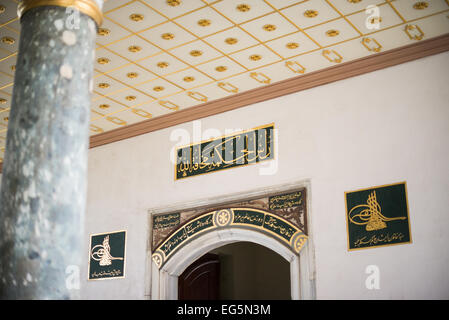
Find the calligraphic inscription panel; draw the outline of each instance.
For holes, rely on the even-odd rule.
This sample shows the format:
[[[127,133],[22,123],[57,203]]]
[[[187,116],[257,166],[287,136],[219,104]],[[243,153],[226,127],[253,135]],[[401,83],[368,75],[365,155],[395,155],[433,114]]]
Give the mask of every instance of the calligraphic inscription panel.
[[[295,191],[283,194],[277,194],[260,198],[226,204],[221,206],[189,210],[173,214],[155,215],[152,221],[166,221],[166,224],[153,224],[153,237],[152,245],[153,259],[158,267],[162,266],[178,249],[191,240],[203,233],[221,228],[234,227],[256,230],[276,239],[298,254],[307,240],[306,189],[303,188]],[[179,225],[174,225],[168,221],[179,221]]]
[[[177,159],[177,163],[175,167],[175,180],[217,171],[225,169],[238,167],[274,159],[274,125],[271,124],[238,133],[209,140],[187,146],[181,147],[176,149]]]
[[[125,277],[125,258],[126,236],[126,231],[116,231],[116,232],[97,234],[91,235],[90,244],[89,257],[88,280],[94,280],[120,278]]]
[[[411,243],[411,238],[408,207],[406,185],[405,181],[400,183],[353,191],[345,193],[347,227],[348,235],[348,249],[351,250],[407,243]]]

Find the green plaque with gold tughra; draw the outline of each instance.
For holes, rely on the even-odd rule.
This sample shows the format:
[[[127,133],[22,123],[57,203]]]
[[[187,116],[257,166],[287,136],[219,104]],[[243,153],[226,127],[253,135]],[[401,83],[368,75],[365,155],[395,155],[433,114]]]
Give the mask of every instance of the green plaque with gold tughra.
[[[346,216],[348,239],[348,249],[351,250],[401,244],[407,243],[411,243],[411,237],[406,184],[405,182],[346,192],[345,194],[346,208]]]
[[[91,235],[90,244],[89,257],[88,280],[95,280],[121,278],[125,277],[125,257],[126,235],[126,231],[122,230],[108,233],[95,234]]]

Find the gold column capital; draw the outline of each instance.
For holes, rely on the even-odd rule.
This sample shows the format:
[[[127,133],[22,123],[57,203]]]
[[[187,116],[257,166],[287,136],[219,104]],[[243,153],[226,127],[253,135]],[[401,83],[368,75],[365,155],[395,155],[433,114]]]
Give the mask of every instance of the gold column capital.
[[[72,7],[77,9],[81,12],[91,17],[97,24],[97,27],[101,25],[103,21],[103,16],[102,11],[94,0],[23,0],[19,2],[18,9],[18,14],[19,18],[28,10],[36,7],[45,6],[49,6]]]

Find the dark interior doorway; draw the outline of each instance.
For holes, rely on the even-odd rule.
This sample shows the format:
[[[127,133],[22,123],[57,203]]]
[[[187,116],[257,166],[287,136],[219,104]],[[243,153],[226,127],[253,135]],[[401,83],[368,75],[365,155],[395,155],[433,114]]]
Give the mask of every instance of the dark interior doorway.
[[[262,300],[266,299],[275,300],[291,300],[290,277],[290,263],[275,252],[263,246],[249,242],[236,242],[218,248],[203,256],[188,267],[180,276],[178,282],[179,300],[194,300],[199,299],[208,300]]]

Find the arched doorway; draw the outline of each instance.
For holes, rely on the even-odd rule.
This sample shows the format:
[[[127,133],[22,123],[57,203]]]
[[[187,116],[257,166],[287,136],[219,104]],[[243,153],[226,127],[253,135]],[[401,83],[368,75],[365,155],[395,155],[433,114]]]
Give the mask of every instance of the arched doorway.
[[[263,246],[250,242],[235,242],[215,249],[206,254],[187,267],[178,279],[178,299],[184,300],[290,300],[290,267],[289,262],[275,252]]]
[[[291,299],[295,300],[300,299],[314,299],[314,283],[309,266],[309,244],[307,243],[301,251],[299,255],[275,239],[263,233],[258,231],[233,227],[218,229],[205,233],[186,244],[181,248],[159,269],[153,260],[151,271],[152,275],[151,280],[151,298],[157,300],[174,300],[178,299],[178,278],[186,268],[203,255],[217,248],[231,243],[240,242],[250,242],[258,244],[272,250],[277,253],[290,263],[290,289]]]

